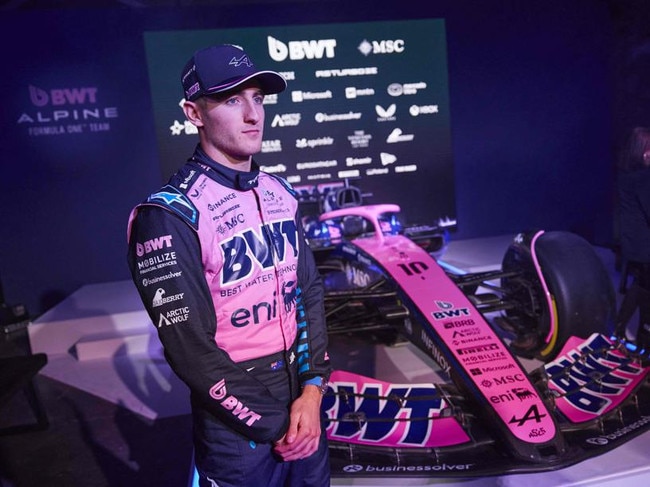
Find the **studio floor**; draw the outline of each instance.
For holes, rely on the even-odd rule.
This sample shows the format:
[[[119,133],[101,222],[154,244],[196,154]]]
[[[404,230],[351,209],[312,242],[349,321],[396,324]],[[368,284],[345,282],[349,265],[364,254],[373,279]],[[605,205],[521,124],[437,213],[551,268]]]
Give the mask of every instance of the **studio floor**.
[[[15,434],[0,434],[0,487],[96,487],[189,486],[192,480],[191,424],[185,386],[168,371],[149,321],[129,281],[84,286],[22,330],[0,335],[0,357],[45,352],[49,362],[32,380],[49,421],[47,428]],[[428,358],[403,344],[393,348],[370,346],[335,337],[331,339],[330,352],[335,368],[350,368],[360,373],[372,373],[386,380],[426,380],[435,374]],[[645,471],[611,477],[611,467],[604,468],[603,462],[589,462],[550,476],[507,476],[494,478],[445,481],[437,479],[332,479],[336,486],[449,485],[477,486],[534,485],[634,485],[634,479],[647,479]],[[481,270],[497,267],[512,236],[452,242],[442,258],[449,265],[468,270]],[[35,421],[27,394],[19,393],[0,407],[0,429]],[[647,433],[625,445],[625,458],[647,457],[650,441]],[[617,286],[619,277],[614,267],[614,252],[597,248]],[[607,464],[617,458],[616,452],[610,452]]]

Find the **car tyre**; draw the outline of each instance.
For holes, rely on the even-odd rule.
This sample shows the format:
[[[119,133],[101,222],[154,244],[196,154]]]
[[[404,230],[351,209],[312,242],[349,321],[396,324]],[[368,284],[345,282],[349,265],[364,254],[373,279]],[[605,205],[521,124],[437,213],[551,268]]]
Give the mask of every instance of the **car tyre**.
[[[518,235],[505,253],[503,261],[503,272],[515,271],[515,277],[503,278],[502,285],[506,294],[519,304],[506,313],[508,320],[516,323],[517,335],[513,341],[513,348],[522,355],[548,361],[555,358],[571,335],[586,338],[595,332],[606,333],[612,328],[616,307],[615,288],[602,261],[594,249],[584,238],[569,232],[555,231],[551,232],[534,232]],[[558,323],[551,333],[551,322]]]

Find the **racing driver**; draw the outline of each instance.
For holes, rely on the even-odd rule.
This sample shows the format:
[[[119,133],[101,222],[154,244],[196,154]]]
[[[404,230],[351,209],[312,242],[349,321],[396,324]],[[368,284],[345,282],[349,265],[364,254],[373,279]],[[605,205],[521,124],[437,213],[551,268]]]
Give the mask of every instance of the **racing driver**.
[[[182,70],[185,116],[198,130],[199,142],[192,156],[168,183],[131,211],[128,229],[128,262],[135,285],[157,331],[170,367],[190,388],[193,423],[194,455],[200,486],[329,486],[329,457],[319,404],[330,372],[324,316],[322,283],[302,232],[295,193],[283,179],[260,171],[252,156],[261,150],[264,119],[263,96],[284,91],[287,81],[277,72],[258,70],[243,49],[232,45],[220,45],[198,50]]]

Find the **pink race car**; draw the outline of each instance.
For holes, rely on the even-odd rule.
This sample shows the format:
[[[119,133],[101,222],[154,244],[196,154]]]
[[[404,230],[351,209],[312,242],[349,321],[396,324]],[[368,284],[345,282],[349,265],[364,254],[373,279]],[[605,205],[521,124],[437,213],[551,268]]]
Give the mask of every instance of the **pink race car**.
[[[518,235],[505,252],[500,270],[477,273],[454,273],[442,266],[436,257],[447,245],[446,221],[437,226],[403,227],[399,222],[400,207],[391,204],[365,205],[360,191],[346,182],[295,188],[305,207],[305,233],[315,254],[326,288],[326,311],[330,335],[354,335],[390,344],[406,339],[433,359],[440,369],[441,383],[393,384],[345,370],[334,371],[322,407],[327,419],[333,476],[351,475],[350,465],[373,464],[383,467],[362,472],[366,475],[403,475],[467,477],[519,472],[537,472],[565,467],[609,450],[649,429],[650,399],[647,353],[623,338],[611,336],[616,300],[610,277],[592,246],[572,233],[536,231]],[[528,372],[517,357],[540,360],[542,365]]]

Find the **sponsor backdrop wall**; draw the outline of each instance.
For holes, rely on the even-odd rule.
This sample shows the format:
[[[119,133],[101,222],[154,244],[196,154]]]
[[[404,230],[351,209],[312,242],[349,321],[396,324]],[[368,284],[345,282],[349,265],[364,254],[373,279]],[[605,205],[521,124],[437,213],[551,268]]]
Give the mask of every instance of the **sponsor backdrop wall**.
[[[178,68],[187,62],[188,54],[204,46],[220,43],[243,45],[257,66],[278,71],[288,80],[288,90],[265,98],[266,126],[262,152],[255,158],[264,170],[281,175],[294,185],[314,185],[347,179],[365,192],[402,206],[409,219],[433,223],[440,218],[455,219],[454,178],[451,150],[446,38],[443,19],[264,27],[260,28],[145,32],[145,41],[160,156],[164,177],[171,175],[193,150],[197,139],[195,126],[185,121],[181,106],[182,93],[179,89]],[[413,200],[427,201],[427,205],[409,205]]]
[[[344,176],[358,177],[363,190],[372,193],[369,203],[399,202],[408,220],[429,223],[442,216],[459,220],[454,239],[510,234],[531,227],[572,230],[599,244],[611,243],[611,187],[610,94],[607,52],[611,25],[605,6],[589,0],[514,3],[505,8],[502,1],[362,2],[336,1],[246,4],[205,7],[82,9],[1,12],[0,19],[0,55],[3,60],[1,145],[2,149],[0,275],[8,303],[25,303],[33,316],[43,312],[83,285],[130,278],[125,262],[125,225],[130,208],[159,186],[189,154],[196,140],[181,118],[179,71],[194,49],[208,43],[229,41],[247,46],[257,63],[288,74],[290,90],[267,101],[267,133],[259,163],[299,184],[326,182]]]

